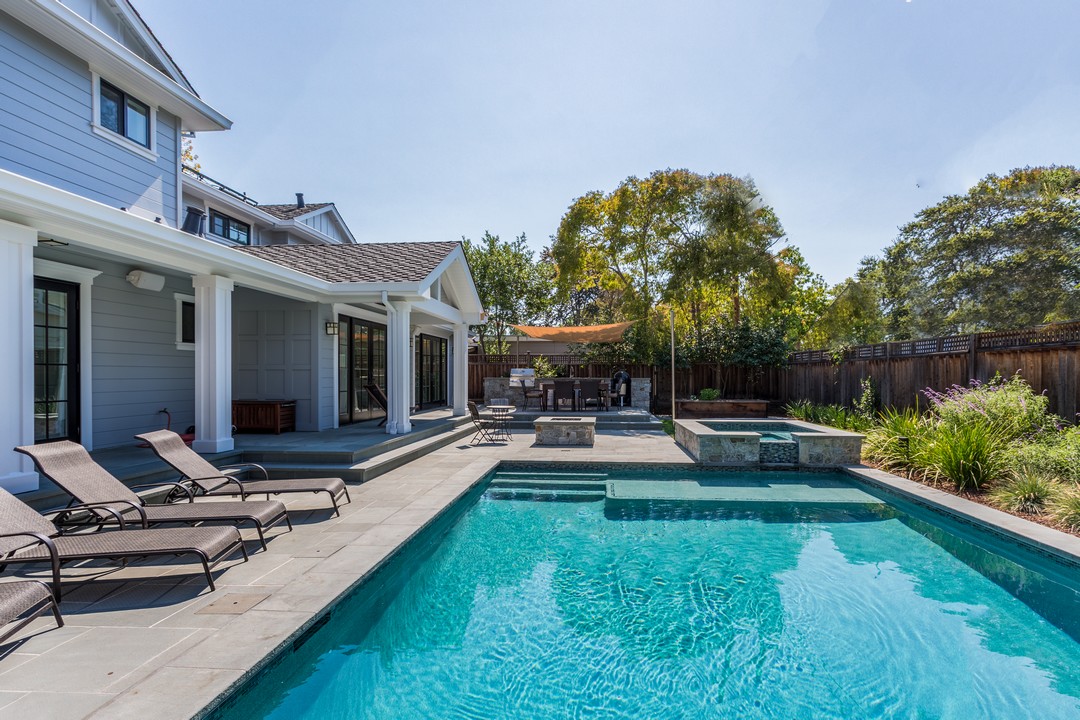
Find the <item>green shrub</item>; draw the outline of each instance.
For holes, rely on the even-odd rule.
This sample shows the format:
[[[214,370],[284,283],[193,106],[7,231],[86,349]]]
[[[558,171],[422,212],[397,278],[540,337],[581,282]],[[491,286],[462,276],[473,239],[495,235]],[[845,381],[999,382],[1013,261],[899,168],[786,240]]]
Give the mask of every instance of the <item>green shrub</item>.
[[[711,401],[719,399],[721,394],[719,390],[712,388],[704,388],[699,391],[697,396],[699,400],[706,401]]]
[[[1080,531],[1080,492],[1074,489],[1059,494],[1050,504],[1050,516],[1057,522],[1063,525],[1069,530],[1075,532]]]
[[[787,416],[801,421],[810,422],[809,416],[813,411],[814,405],[808,400],[799,400],[787,403],[784,407],[784,411]]]
[[[860,379],[860,395],[854,402],[854,409],[856,414],[867,421],[871,425],[876,417],[879,398],[875,384],[872,377],[868,376]]]
[[[898,468],[914,466],[919,450],[930,429],[926,420],[915,409],[899,410],[888,408],[879,415],[877,425],[868,430],[863,445],[863,453],[867,459],[879,463],[887,468]]]
[[[1071,426],[1059,432],[1042,434],[1035,441],[1016,446],[1011,453],[1012,464],[1017,468],[1027,468],[1045,475],[1062,480],[1080,483],[1080,427]]]
[[[1060,483],[1038,471],[1027,468],[1023,468],[1011,474],[1013,476],[992,490],[991,497],[1001,507],[1009,511],[1040,515],[1045,511],[1048,503],[1058,495],[1061,489]]]
[[[788,416],[801,421],[830,426],[855,432],[863,432],[873,425],[872,419],[863,417],[853,410],[840,405],[816,405],[806,400],[801,400],[790,403],[785,406],[785,411]]]
[[[958,491],[979,490],[985,485],[1002,476],[1008,469],[1007,449],[1005,443],[1006,433],[1001,428],[984,422],[960,425],[938,422],[920,448],[915,460],[917,466],[924,468],[931,478],[950,481]]]
[[[968,388],[956,385],[942,392],[927,388],[923,392],[931,400],[931,412],[943,422],[954,427],[959,427],[974,424],[988,424],[996,427],[1006,439],[1033,438],[1047,432],[1054,432],[1060,427],[1061,419],[1048,413],[1048,398],[1044,395],[1036,394],[1018,373],[1006,381],[999,376],[987,383],[973,382]]]

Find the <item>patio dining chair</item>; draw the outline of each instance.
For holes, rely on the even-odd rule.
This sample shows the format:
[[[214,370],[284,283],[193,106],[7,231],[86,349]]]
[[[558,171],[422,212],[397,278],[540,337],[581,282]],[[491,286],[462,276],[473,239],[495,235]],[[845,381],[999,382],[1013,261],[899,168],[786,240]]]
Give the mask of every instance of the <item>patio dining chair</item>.
[[[0,583],[0,626],[6,626],[21,618],[21,622],[12,627],[5,629],[0,636],[1,644],[46,611],[51,609],[58,627],[63,627],[64,623],[56,599],[56,592],[43,582],[38,580],[21,580]]]
[[[180,483],[193,491],[196,495],[217,496],[239,496],[246,501],[249,495],[265,494],[268,501],[271,494],[298,493],[326,493],[332,501],[335,515],[340,515],[338,500],[344,497],[346,503],[352,502],[343,479],[330,477],[324,478],[270,479],[266,468],[253,462],[228,465],[217,468],[184,443],[177,434],[170,431],[158,430],[134,436],[148,443],[159,458],[171,466],[181,474]],[[262,478],[254,480],[241,480],[228,472],[250,470],[261,474]]]
[[[539,409],[543,412],[544,404],[544,393],[542,387],[532,386],[527,385],[527,381],[524,379],[520,380],[523,397],[522,411],[527,411],[530,400],[535,400]]]
[[[495,421],[490,415],[486,416],[480,413],[474,401],[468,401],[467,406],[476,432],[470,442],[470,444],[478,444],[478,442],[499,442],[496,433]]]
[[[280,501],[222,502],[193,502],[193,493],[180,483],[157,483],[130,488],[94,461],[83,446],[68,440],[14,448],[32,459],[39,472],[73,497],[72,503],[91,504],[98,507],[78,514],[72,511],[67,518],[57,518],[60,524],[77,521],[79,514],[98,525],[116,522],[123,530],[128,523],[135,523],[144,528],[163,523],[199,524],[208,522],[251,523],[257,531],[262,548],[267,549],[264,531],[282,522],[286,523],[291,532],[292,526],[285,507]],[[133,489],[170,487],[170,486],[189,501],[163,504],[148,504]]]
[[[108,531],[86,534],[61,535],[57,525],[0,487],[0,572],[9,564],[24,563],[50,563],[54,598],[59,601],[61,592],[60,568],[65,563],[88,560],[126,560],[147,557],[171,557],[185,555],[196,555],[200,561],[210,589],[216,590],[211,570],[239,550],[246,563],[248,556],[238,529],[233,527],[165,528]],[[55,512],[70,512],[66,509]]]
[[[598,410],[601,404],[600,387],[601,381],[597,379],[581,379],[579,382],[579,410],[587,410],[590,404],[595,405]]]

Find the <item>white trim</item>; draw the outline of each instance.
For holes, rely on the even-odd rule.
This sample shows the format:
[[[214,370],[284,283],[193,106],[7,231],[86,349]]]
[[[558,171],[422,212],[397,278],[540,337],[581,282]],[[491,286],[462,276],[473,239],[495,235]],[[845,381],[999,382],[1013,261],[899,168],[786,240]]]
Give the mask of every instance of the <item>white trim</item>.
[[[18,20],[121,83],[134,89],[134,95],[153,99],[157,105],[183,120],[183,126],[194,131],[227,130],[232,122],[202,100],[196,95],[80,15],[57,0],[35,0],[31,2],[3,2],[3,10]]]
[[[37,258],[33,261],[35,277],[39,277],[77,284],[79,288],[79,333],[80,443],[88,450],[93,450],[93,394],[92,381],[93,375],[92,352],[92,283],[103,271]]]
[[[195,296],[181,293],[174,293],[175,309],[175,319],[176,323],[175,330],[175,342],[177,350],[186,351],[195,351],[195,343],[184,342],[182,339],[182,306],[185,302],[190,303],[194,306],[196,301]]]
[[[156,163],[159,158],[156,139],[157,131],[157,107],[122,88],[110,81],[106,81],[136,101],[145,104],[149,110],[148,127],[149,148],[123,135],[117,133],[105,127],[100,124],[100,88],[102,76],[91,68],[91,130],[94,134],[104,138],[131,152]],[[126,110],[122,107],[121,112]]]
[[[388,316],[360,308],[350,305],[339,303],[333,303],[332,308],[336,321],[338,316],[343,315],[353,318],[372,321],[385,326],[388,325]]]

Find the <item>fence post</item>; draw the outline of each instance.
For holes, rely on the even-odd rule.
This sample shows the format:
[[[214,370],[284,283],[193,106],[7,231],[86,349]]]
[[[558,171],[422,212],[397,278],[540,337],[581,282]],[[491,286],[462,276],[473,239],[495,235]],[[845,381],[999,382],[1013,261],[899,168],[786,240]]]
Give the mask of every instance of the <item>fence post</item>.
[[[971,380],[978,379],[978,349],[979,333],[972,333],[969,338],[968,374],[969,385]]]

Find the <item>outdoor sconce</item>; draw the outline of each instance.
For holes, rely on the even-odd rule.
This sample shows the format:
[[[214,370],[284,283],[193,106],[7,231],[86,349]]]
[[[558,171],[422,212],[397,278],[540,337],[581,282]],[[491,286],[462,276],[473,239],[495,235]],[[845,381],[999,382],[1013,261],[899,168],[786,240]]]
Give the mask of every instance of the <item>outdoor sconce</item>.
[[[137,269],[127,273],[126,279],[130,284],[137,288],[157,292],[163,289],[165,282],[164,276]]]
[[[330,336],[334,336],[338,335],[339,327],[337,322],[327,322],[325,325],[325,331],[326,335]]]

